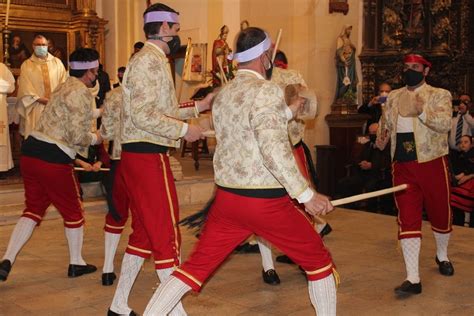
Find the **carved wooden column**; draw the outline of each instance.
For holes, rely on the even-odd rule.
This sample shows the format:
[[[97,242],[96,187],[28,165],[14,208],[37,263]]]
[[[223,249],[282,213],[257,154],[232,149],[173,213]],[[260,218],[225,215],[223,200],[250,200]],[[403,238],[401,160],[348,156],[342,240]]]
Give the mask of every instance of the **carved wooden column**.
[[[325,117],[326,120],[330,129],[330,144],[336,147],[334,160],[335,166],[335,179],[338,180],[345,176],[345,166],[352,161],[351,156],[357,137],[362,134],[362,128],[369,116],[365,114],[345,114],[331,113]]]
[[[79,47],[87,47],[95,49],[99,52],[101,65],[102,63],[105,67],[105,27],[107,21],[98,17],[95,10],[96,6],[96,0],[76,0],[71,23],[73,35],[70,44],[70,50],[73,50]]]

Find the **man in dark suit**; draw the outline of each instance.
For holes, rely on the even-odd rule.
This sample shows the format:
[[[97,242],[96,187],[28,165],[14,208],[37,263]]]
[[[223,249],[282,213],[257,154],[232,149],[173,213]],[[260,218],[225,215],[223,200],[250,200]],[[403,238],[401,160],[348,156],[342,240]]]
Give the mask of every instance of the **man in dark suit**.
[[[390,153],[388,147],[381,151],[375,147],[375,140],[378,127],[378,123],[372,123],[368,129],[369,132],[368,137],[363,138],[361,142],[362,148],[359,155],[351,167],[350,174],[338,182],[337,190],[340,197],[345,197],[366,192],[374,191],[382,188],[389,187],[391,182],[390,173]],[[377,210],[377,198],[367,200],[367,209],[373,211]]]

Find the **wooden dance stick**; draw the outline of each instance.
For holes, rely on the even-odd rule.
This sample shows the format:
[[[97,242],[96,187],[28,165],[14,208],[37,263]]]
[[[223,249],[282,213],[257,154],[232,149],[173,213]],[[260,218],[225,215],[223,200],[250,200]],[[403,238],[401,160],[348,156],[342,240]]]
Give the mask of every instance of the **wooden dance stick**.
[[[74,170],[77,171],[85,171],[85,169],[81,167],[74,167]],[[110,168],[100,168],[99,171],[110,171]]]
[[[344,198],[331,201],[332,206],[337,206],[346,204],[379,196],[388,194],[404,190],[409,186],[406,184],[402,184],[397,186],[385,189],[375,191],[356,195]]]
[[[282,29],[279,29],[277,36],[277,37],[273,51],[271,62],[273,63],[278,49],[281,38],[282,33]]]

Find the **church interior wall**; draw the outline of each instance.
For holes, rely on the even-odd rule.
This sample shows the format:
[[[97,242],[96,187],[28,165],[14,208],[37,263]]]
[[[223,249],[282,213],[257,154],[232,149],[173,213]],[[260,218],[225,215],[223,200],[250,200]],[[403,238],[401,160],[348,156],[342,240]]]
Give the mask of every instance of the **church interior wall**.
[[[289,67],[301,72],[310,88],[315,90],[319,105],[319,113],[315,121],[308,124],[305,137],[309,146],[329,143],[329,130],[324,117],[331,112],[331,105],[334,100],[336,77],[335,58],[336,40],[345,24],[353,25],[351,40],[357,48],[359,54],[362,48],[361,29],[362,6],[359,0],[349,0],[349,11],[347,15],[340,13],[329,13],[329,0],[175,0],[168,4],[181,13],[181,28],[180,35],[182,43],[186,43],[188,37],[192,37],[194,42],[208,42],[208,68],[210,68],[210,54],[213,42],[218,36],[220,27],[225,24],[229,26],[228,44],[233,47],[234,39],[240,28],[240,21],[248,20],[251,26],[263,27],[275,39],[279,29],[283,30],[280,47],[289,57]],[[142,14],[146,7],[146,1],[110,0],[97,2],[97,12],[108,21],[106,28],[106,69],[113,80],[118,66],[126,65],[136,41],[144,41],[142,26]],[[190,95],[189,90],[182,95]]]

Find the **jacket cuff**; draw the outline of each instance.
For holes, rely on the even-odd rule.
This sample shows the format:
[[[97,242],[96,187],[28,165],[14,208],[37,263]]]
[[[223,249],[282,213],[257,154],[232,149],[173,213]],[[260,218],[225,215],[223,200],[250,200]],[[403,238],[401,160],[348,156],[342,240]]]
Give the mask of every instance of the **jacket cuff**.
[[[297,197],[296,198],[300,204],[303,204],[309,202],[313,197],[315,193],[309,186],[305,191],[304,191]]]
[[[181,130],[180,135],[179,137],[181,138],[185,136],[188,130],[189,124],[187,123],[183,123],[183,126]]]

